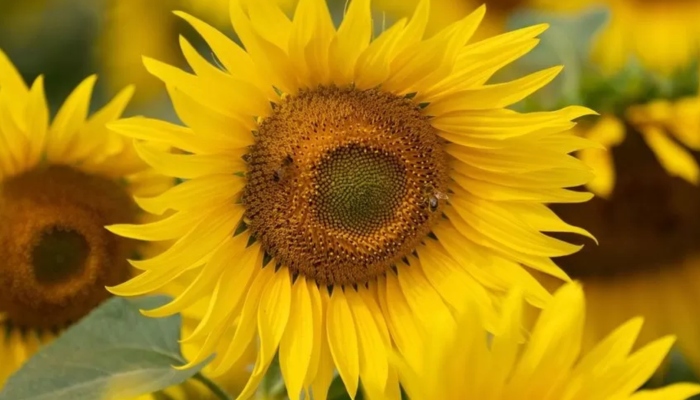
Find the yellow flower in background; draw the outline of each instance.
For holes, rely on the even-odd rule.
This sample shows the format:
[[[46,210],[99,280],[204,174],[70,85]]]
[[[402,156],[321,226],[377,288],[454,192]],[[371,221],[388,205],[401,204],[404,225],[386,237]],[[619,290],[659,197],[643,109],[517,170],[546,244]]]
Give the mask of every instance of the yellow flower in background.
[[[482,324],[478,313],[468,310],[458,321],[456,327],[452,321],[436,326],[425,346],[426,363],[414,366],[403,364],[400,369],[405,389],[412,400],[669,400],[683,400],[700,393],[700,384],[681,383],[654,390],[638,390],[652,375],[668,352],[675,338],[667,336],[632,352],[636,338],[642,326],[643,318],[634,318],[617,327],[589,351],[581,352],[581,340],[584,324],[585,305],[583,291],[579,283],[569,283],[557,291],[552,300],[543,310],[529,336],[523,337],[522,296],[516,291],[510,294],[504,303],[502,315],[502,332],[490,337],[483,331],[473,328]]]
[[[3,140],[0,150],[0,213],[3,223],[0,229],[0,252],[4,261],[0,278],[0,315],[9,335],[1,343],[2,364],[0,375],[3,382],[45,338],[53,336],[53,332],[80,318],[110,294],[102,286],[128,279],[129,264],[112,261],[112,253],[130,257],[135,243],[113,237],[101,227],[105,224],[117,222],[135,222],[138,211],[129,194],[115,179],[134,175],[147,167],[134,154],[128,155],[128,142],[107,131],[104,124],[119,117],[133,90],[127,88],[107,106],[87,121],[86,117],[94,76],[85,80],[65,103],[50,126],[41,76],[29,90],[4,54],[0,53],[0,130]],[[53,257],[57,253],[65,256]]]
[[[125,281],[132,273],[126,258],[141,250],[135,241],[119,238],[104,229],[103,225],[139,221],[141,212],[131,198],[132,194],[150,195],[162,192],[167,186],[167,181],[149,171],[148,166],[140,160],[129,141],[107,130],[105,124],[119,118],[133,92],[132,88],[125,89],[108,104],[88,118],[87,114],[95,76],[89,77],[79,85],[62,106],[51,124],[43,87],[43,78],[39,76],[29,89],[4,53],[0,52],[0,190],[0,256],[3,260],[0,270],[0,360],[0,385],[45,343],[57,336],[65,328],[85,315],[111,295],[103,287]]]
[[[662,74],[668,74],[680,68],[686,67],[693,61],[697,59],[700,52],[700,25],[697,21],[700,10],[700,2],[695,0],[572,0],[568,1],[550,0],[537,0],[547,9],[578,12],[586,8],[600,5],[608,7],[611,19],[596,40],[593,50],[593,57],[607,72],[614,72],[620,69],[633,57],[641,61],[642,66]]]
[[[111,295],[104,287],[122,282],[135,273],[126,260],[136,253],[151,255],[158,253],[160,245],[144,246],[135,241],[117,237],[103,228],[107,224],[143,221],[147,218],[132,200],[131,195],[149,196],[161,193],[171,186],[172,179],[155,174],[137,155],[131,141],[108,130],[104,125],[119,118],[134,91],[126,88],[109,103],[91,116],[87,114],[95,78],[91,76],[78,86],[50,122],[43,87],[43,77],[38,77],[31,87],[27,87],[8,58],[0,50],[0,221],[0,256],[4,261],[0,267],[0,364],[0,389],[11,375],[44,344],[59,336],[62,330],[78,320]],[[210,389],[191,379],[185,384],[165,389],[165,393],[173,399],[214,399]],[[239,392],[249,375],[247,371],[233,371],[218,381],[225,389]],[[188,335],[205,315],[200,305],[183,311],[183,335]],[[185,357],[192,357],[197,353],[190,347],[184,347]],[[139,398],[152,399],[151,394]]]
[[[0,343],[0,386],[42,344],[59,334],[62,329],[81,318],[110,295],[103,287],[125,281],[131,275],[131,266],[124,260],[139,251],[136,242],[114,236],[103,228],[106,224],[139,222],[141,212],[131,198],[131,194],[154,195],[167,189],[167,181],[154,175],[139,158],[128,140],[107,130],[104,125],[120,117],[133,92],[132,88],[124,89],[109,103],[91,116],[87,115],[95,77],[89,77],[80,84],[61,107],[51,123],[43,87],[43,77],[39,76],[29,88],[4,53],[0,52],[0,222],[0,313],[0,323],[3,333]]]
[[[585,284],[588,307],[587,343],[592,344],[613,327],[632,316],[641,315],[647,322],[641,336],[642,343],[666,333],[677,335],[679,348],[696,371],[700,371],[700,325],[696,317],[696,306],[700,300],[700,192],[698,185],[698,151],[700,147],[700,101],[696,97],[673,100],[656,100],[646,104],[629,107],[622,120],[608,115],[586,129],[583,123],[579,126],[582,134],[605,145],[610,150],[586,149],[581,152],[581,159],[595,169],[597,177],[587,186],[599,197],[577,207],[556,206],[555,210],[559,215],[577,223],[591,231],[599,240],[600,246],[585,248],[579,253],[561,260],[560,265],[572,278],[581,280]]]
[[[246,50],[209,25],[185,13],[179,13],[208,43],[219,62],[210,64],[183,38],[181,48],[194,74],[148,58],[145,66],[166,84],[177,113],[187,127],[147,118],[130,118],[109,126],[130,137],[183,150],[184,154],[172,154],[136,145],[143,159],[163,174],[187,180],[161,196],[136,198],[143,209],[158,214],[173,210],[174,214],[154,224],[119,224],[109,228],[122,236],[148,241],[177,240],[172,247],[152,259],[131,261],[143,274],[110,290],[126,297],[154,292],[187,271],[198,276],[170,304],[144,313],[155,318],[175,313],[211,294],[206,316],[184,343],[196,343],[200,349],[192,364],[218,353],[212,364],[213,375],[247,363],[244,354],[252,348],[257,356],[251,379],[239,398],[246,398],[254,392],[276,354],[291,399],[311,390],[315,399],[324,399],[336,369],[352,397],[360,384],[369,398],[400,398],[397,372],[386,360],[395,349],[414,363],[424,356],[415,346],[435,318],[448,318],[471,297],[480,304],[486,322],[493,321],[491,291],[501,293],[516,285],[524,286],[526,300],[540,307],[551,297],[521,265],[566,279],[550,257],[571,254],[580,248],[544,235],[543,231],[587,233],[558,219],[544,203],[586,201],[591,195],[565,188],[586,184],[591,172],[569,153],[590,145],[570,132],[574,119],[593,112],[580,106],[550,112],[520,113],[506,109],[552,80],[560,70],[557,66],[507,83],[487,84],[494,73],[535,45],[545,26],[534,26],[478,42],[469,41],[484,15],[483,7],[423,41],[430,3],[423,0],[410,20],[402,20],[373,39],[369,0],[352,0],[337,31],[323,0],[302,0],[291,20],[271,1],[231,2],[231,20]]]

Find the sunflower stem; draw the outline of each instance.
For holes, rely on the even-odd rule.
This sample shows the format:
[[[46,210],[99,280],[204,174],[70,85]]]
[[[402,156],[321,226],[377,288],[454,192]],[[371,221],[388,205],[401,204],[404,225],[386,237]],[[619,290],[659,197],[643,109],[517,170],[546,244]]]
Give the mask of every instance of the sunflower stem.
[[[225,400],[232,400],[232,397],[227,394],[224,390],[211,380],[203,375],[200,371],[192,377],[203,384],[214,394],[220,399]]]

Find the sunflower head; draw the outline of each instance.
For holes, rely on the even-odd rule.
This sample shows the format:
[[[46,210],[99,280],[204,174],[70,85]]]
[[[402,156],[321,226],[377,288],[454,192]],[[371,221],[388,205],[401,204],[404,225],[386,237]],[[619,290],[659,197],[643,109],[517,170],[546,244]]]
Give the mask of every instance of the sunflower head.
[[[163,195],[138,199],[139,206],[156,214],[171,213],[157,224],[111,226],[113,233],[143,240],[179,239],[157,257],[131,262],[145,273],[109,290],[122,296],[154,292],[185,273],[195,276],[170,304],[144,313],[160,317],[185,309],[210,294],[207,315],[184,342],[199,346],[193,365],[215,352],[219,355],[211,364],[215,374],[245,365],[249,350],[258,357],[241,399],[253,393],[277,353],[290,398],[310,392],[323,399],[336,369],[353,397],[361,384],[372,398],[399,398],[397,371],[386,359],[395,349],[413,361],[424,357],[414,346],[437,318],[450,318],[469,298],[479,302],[486,326],[494,330],[493,295],[523,284],[527,300],[540,307],[550,296],[525,269],[524,265],[567,279],[550,258],[575,252],[579,248],[548,236],[544,231],[586,232],[562,222],[544,203],[586,201],[591,195],[567,188],[585,184],[592,174],[570,153],[590,144],[568,132],[576,118],[593,112],[578,106],[551,112],[524,114],[506,109],[553,79],[561,68],[556,67],[497,85],[487,82],[498,70],[532,48],[544,26],[531,27],[481,41],[471,40],[484,15],[483,7],[428,37],[426,31],[430,1],[421,1],[413,15],[373,35],[369,0],[352,0],[339,26],[335,26],[323,0],[300,0],[291,18],[271,1],[231,2],[230,18],[244,48],[200,20],[177,12],[198,31],[213,50],[217,62],[209,62],[184,38],[180,44],[193,72],[189,73],[148,58],[145,67],[165,82],[184,127],[148,118],[130,118],[109,125],[117,132],[145,141],[136,145],[144,160],[164,174],[184,180]],[[180,154],[142,148],[146,144],[168,145],[181,150]]]
[[[457,319],[456,325],[452,319],[436,325],[430,340],[425,343],[425,352],[428,356],[422,365],[409,365],[399,361],[404,386],[411,398],[416,400],[429,399],[540,399],[544,400],[567,399],[577,400],[644,399],[683,400],[700,393],[700,384],[678,384],[655,390],[637,391],[650,377],[665,357],[675,339],[669,335],[635,351],[631,351],[642,324],[642,318],[635,318],[621,325],[587,353],[581,353],[581,341],[584,325],[584,294],[579,283],[573,282],[565,285],[556,292],[552,300],[544,309],[527,337],[522,332],[523,320],[522,293],[514,289],[503,303],[501,332],[491,335],[472,327],[480,325],[478,313],[469,309]]]
[[[323,286],[363,284],[384,274],[414,250],[440,218],[447,190],[447,163],[441,140],[420,110],[411,100],[374,89],[359,91],[351,87],[333,87],[304,90],[283,100],[272,114],[259,125],[256,141],[247,156],[248,163],[247,182],[243,200],[252,235],[260,240],[268,255],[289,268],[292,274],[305,276]]]
[[[137,255],[141,249],[135,240],[118,237],[105,230],[104,225],[140,222],[142,214],[131,196],[136,193],[155,193],[167,185],[166,180],[152,175],[131,146],[131,141],[109,131],[104,125],[120,117],[134,90],[128,87],[93,115],[87,116],[95,77],[89,77],[78,86],[50,121],[41,76],[28,88],[8,58],[0,51],[0,203],[0,259],[0,325],[4,334],[0,339],[0,385],[44,342],[88,313],[110,295],[103,287],[121,283],[133,274],[126,259]]]

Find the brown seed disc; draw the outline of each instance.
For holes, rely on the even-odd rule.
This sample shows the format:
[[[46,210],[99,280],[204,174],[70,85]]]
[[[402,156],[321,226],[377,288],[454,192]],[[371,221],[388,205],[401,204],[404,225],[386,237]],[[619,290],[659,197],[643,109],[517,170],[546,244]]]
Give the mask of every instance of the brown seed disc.
[[[670,176],[663,168],[639,134],[630,131],[622,144],[611,149],[617,177],[614,190],[609,199],[595,198],[583,204],[557,205],[552,208],[568,222],[587,229],[598,239],[599,245],[587,245],[576,254],[559,259],[557,263],[574,279],[607,279],[651,272],[680,263],[688,257],[700,254],[700,188],[677,177]],[[577,240],[572,237],[566,240]]]
[[[124,282],[129,276],[130,267],[125,260],[134,254],[136,242],[118,237],[104,229],[105,225],[120,223],[134,223],[137,210],[136,206],[124,188],[112,181],[80,172],[65,166],[52,166],[34,170],[12,178],[2,184],[0,191],[0,256],[3,261],[0,266],[0,313],[6,313],[13,325],[25,328],[44,329],[63,327],[82,317],[110,295],[104,287]]]
[[[288,97],[261,124],[247,159],[249,166],[243,199],[250,228],[267,253],[295,273],[313,279],[320,285],[350,285],[364,283],[383,274],[403,257],[411,253],[425,237],[439,218],[448,179],[446,159],[442,143],[428,120],[411,100],[373,89],[363,91],[352,88],[321,87]]]

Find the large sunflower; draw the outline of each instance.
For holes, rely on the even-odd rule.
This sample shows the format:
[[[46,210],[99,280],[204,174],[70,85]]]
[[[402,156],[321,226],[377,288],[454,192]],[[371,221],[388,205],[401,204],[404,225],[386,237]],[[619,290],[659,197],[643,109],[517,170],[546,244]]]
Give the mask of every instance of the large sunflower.
[[[559,205],[556,210],[559,214],[582,224],[600,239],[600,246],[588,248],[561,261],[562,268],[572,277],[583,281],[586,290],[589,323],[586,343],[592,343],[617,324],[636,315],[642,315],[647,322],[642,333],[642,342],[669,333],[677,335],[679,347],[696,370],[700,372],[700,325],[695,314],[700,292],[700,192],[698,185],[698,158],[700,146],[700,103],[697,98],[686,98],[673,101],[657,100],[648,104],[629,107],[623,119],[605,117],[581,132],[591,139],[599,141],[610,148],[609,152],[590,149],[582,152],[581,158],[596,170],[598,176],[588,187],[599,196],[575,209]]]
[[[557,400],[683,400],[700,393],[700,385],[683,383],[672,385],[661,389],[637,391],[651,376],[668,352],[674,340],[672,336],[664,337],[632,353],[633,346],[643,322],[643,318],[634,318],[621,325],[587,352],[581,352],[581,339],[584,322],[585,307],[583,291],[579,283],[569,283],[557,291],[552,300],[543,310],[529,336],[525,340],[522,333],[523,318],[522,298],[516,290],[504,301],[502,317],[502,331],[488,339],[484,331],[472,328],[481,324],[479,315],[470,309],[459,318],[456,327],[451,320],[438,326],[430,341],[426,342],[424,352],[428,355],[424,364],[413,366],[402,363],[400,370],[406,390],[412,400],[514,400],[519,399]]]
[[[413,362],[423,356],[414,346],[434,318],[448,316],[472,297],[480,303],[486,321],[492,320],[490,290],[501,292],[516,284],[524,285],[527,300],[540,307],[551,297],[521,265],[567,279],[549,257],[573,254],[579,247],[549,237],[541,231],[586,232],[562,222],[543,203],[587,201],[589,194],[564,189],[588,182],[592,172],[568,154],[590,143],[568,132],[574,119],[593,112],[578,106],[557,111],[523,114],[505,109],[549,82],[561,69],[556,67],[502,84],[486,84],[495,72],[535,45],[545,26],[531,27],[474,43],[468,41],[485,13],[482,8],[423,41],[430,3],[423,0],[410,20],[403,19],[373,38],[369,0],[353,0],[337,30],[323,0],[302,0],[291,20],[269,1],[231,3],[231,19],[246,51],[210,26],[186,14],[177,13],[204,37],[218,60],[209,64],[185,39],[180,44],[194,74],[147,58],[146,67],[165,82],[176,110],[186,127],[147,118],[125,119],[110,127],[132,138],[176,147],[185,153],[176,155],[136,146],[143,159],[163,174],[187,180],[161,196],[136,199],[145,210],[159,214],[173,209],[175,214],[157,223],[144,225],[119,224],[109,229],[124,236],[144,240],[178,239],[173,246],[155,258],[131,262],[144,273],[110,290],[119,295],[136,295],[153,292],[185,272],[197,271],[196,279],[171,303],[146,315],[167,316],[211,293],[212,297],[204,321],[185,342],[201,344],[197,363],[216,351],[215,374],[240,364],[243,352],[254,346],[258,355],[251,379],[240,397],[245,398],[254,391],[276,354],[291,398],[311,389],[316,399],[324,398],[336,368],[353,397],[360,382],[370,398],[398,398],[398,376],[386,357],[395,348]]]

